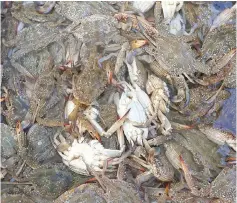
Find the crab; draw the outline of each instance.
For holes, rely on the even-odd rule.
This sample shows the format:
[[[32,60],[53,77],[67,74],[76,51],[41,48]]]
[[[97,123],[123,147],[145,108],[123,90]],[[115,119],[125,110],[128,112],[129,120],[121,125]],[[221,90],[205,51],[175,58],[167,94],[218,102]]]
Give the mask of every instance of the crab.
[[[1,160],[2,158],[1,164],[1,168],[8,168],[13,167],[17,160],[17,143],[15,139],[14,138],[14,130],[10,127],[9,126],[2,123],[1,124],[1,141],[2,145],[1,152]],[[7,161],[9,160],[10,162]]]
[[[143,91],[145,88],[145,86],[148,78],[147,77],[147,72],[144,66],[137,58],[133,56],[134,52],[131,52],[127,53],[125,62],[127,66],[128,71],[130,80],[132,85],[135,86],[135,84],[138,85]]]
[[[83,200],[87,202],[94,202],[96,201],[102,203],[106,203],[106,195],[105,195],[103,190],[97,184],[91,183],[89,184],[83,184],[77,187],[67,191],[59,196],[54,202],[57,203],[63,203],[66,201],[74,202],[83,201]]]
[[[202,63],[201,61],[197,60],[195,54],[191,48],[189,44],[185,43],[190,39],[182,39],[185,37],[177,37],[161,31],[163,29],[157,30],[154,28],[144,19],[137,18],[134,16],[128,16],[124,14],[117,14],[116,18],[120,20],[125,20],[128,18],[132,18],[134,22],[134,28],[138,29],[142,34],[144,34],[149,41],[149,45],[142,47],[147,53],[155,58],[155,62],[159,64],[153,67],[152,71],[159,76],[164,73],[168,76],[170,81],[174,80],[174,84],[171,83],[175,89],[177,84],[179,89],[182,89],[181,94],[181,99],[175,100],[173,102],[180,102],[182,98],[185,98],[188,104],[188,86],[185,79],[183,75],[192,83],[196,83],[195,78],[196,78],[195,73],[201,73],[209,76],[214,73],[212,71],[213,67],[208,64]],[[216,67],[222,68],[230,61],[232,53],[228,57],[224,55],[221,57],[224,57],[215,64]],[[167,47],[167,42],[170,44]],[[204,39],[209,39],[208,37]]]
[[[27,150],[25,154],[26,160],[26,164],[33,168],[38,168],[38,166],[42,164],[47,162],[57,156],[57,152],[50,142],[50,136],[53,136],[57,129],[56,127],[49,127],[43,126],[39,124],[34,124],[29,130],[26,135],[27,141],[27,145],[24,147],[27,147]]]
[[[144,138],[146,139],[148,135],[148,129],[146,126],[149,117],[154,114],[152,106],[149,98],[147,94],[137,86],[134,88],[129,84],[124,81],[120,83],[124,88],[124,91],[119,99],[119,93],[114,94],[114,101],[117,107],[117,112],[120,118],[117,122],[113,124],[106,133],[96,122],[91,121],[96,129],[100,129],[100,133],[104,136],[109,137],[122,125],[126,137],[130,144],[134,145],[135,142],[140,145],[144,145],[142,139]]]
[[[51,15],[43,15],[39,13],[44,12],[44,10],[46,10],[51,11],[55,4],[55,2],[46,2],[45,5],[41,6],[37,5],[37,6],[32,2],[33,3],[24,4],[23,5],[21,1],[20,3],[14,2],[12,8],[11,12],[14,18],[15,18],[21,22],[29,24],[31,24],[35,22],[46,23],[57,26],[57,21],[63,22],[63,18],[56,13],[54,12],[51,13]],[[48,5],[48,9],[43,7],[47,7]]]
[[[163,2],[162,0],[161,4],[163,11],[164,19],[166,23],[170,23],[170,22],[173,17],[175,13],[176,12],[177,12],[182,8],[183,4],[183,2],[181,1],[171,1],[165,2],[165,1]]]
[[[199,125],[199,130],[206,135],[208,139],[209,139],[215,143],[219,145],[224,145],[226,143],[234,150],[236,151],[236,139],[234,135],[230,133],[222,131],[218,129],[211,127],[213,126],[207,125]]]
[[[94,62],[93,67],[87,67],[82,71],[83,72],[78,74],[74,74],[72,80],[72,91],[74,98],[78,100],[79,102],[80,103],[88,106],[89,105],[102,93],[103,93],[105,88],[107,84],[107,72],[103,69],[99,68]],[[108,64],[107,63],[106,68],[110,65]],[[95,58],[92,59],[95,60]]]
[[[212,74],[213,74],[217,73],[220,69],[226,65],[233,56],[235,56],[236,44],[236,37],[235,39],[236,34],[236,30],[234,25],[224,25],[219,28],[218,30],[217,28],[209,32],[205,38],[203,42],[202,49],[201,48],[202,56],[202,60],[206,62],[212,68],[210,69]],[[217,64],[219,63],[220,65]]]
[[[214,20],[210,29],[210,32],[215,29],[225,24],[232,18],[234,18],[234,17],[236,13],[236,6],[237,6],[235,3],[231,8],[227,8],[220,13]]]
[[[125,147],[124,147],[119,150],[115,150],[105,149],[102,145],[98,140],[91,140],[87,141],[84,137],[79,137],[78,139],[74,139],[71,145],[68,144],[66,140],[60,132],[58,132],[54,135],[53,144],[56,149],[57,149],[59,154],[62,158],[63,163],[66,165],[73,171],[80,174],[89,176],[91,174],[91,170],[98,171],[103,171],[103,169],[102,168],[105,162],[110,160],[111,159],[116,158],[121,156],[125,149]],[[113,166],[112,169],[108,169],[108,172],[109,171],[113,170]],[[60,141],[56,138],[59,137]]]
[[[28,197],[29,199],[22,199],[18,196],[18,198],[15,198],[15,201],[27,202],[31,202],[30,200],[31,198],[34,202],[48,202],[53,200],[61,194],[70,188],[77,177],[73,176],[73,173],[68,170],[64,164],[60,163],[41,165],[40,168],[34,170],[27,173],[25,177],[17,179],[14,183],[10,182],[4,182],[9,185],[14,184],[12,185],[18,186],[11,190],[3,191],[7,194],[3,194],[13,198],[12,201],[14,200],[14,195],[20,195]],[[20,191],[16,190],[16,188],[20,188]],[[84,178],[84,180],[86,179],[88,178]],[[9,201],[11,200],[9,197]],[[80,183],[80,179],[79,180]]]
[[[196,30],[203,30],[204,34],[203,32],[204,36],[208,30],[210,23],[209,18],[210,20],[210,15],[212,15],[210,7],[210,4],[207,2],[204,4],[199,5],[194,3],[195,2],[185,2],[182,8],[183,14],[184,15],[186,20],[186,24],[185,27],[190,30],[190,34],[191,34]]]
[[[92,136],[99,138],[97,135],[97,133],[90,124],[84,117],[83,113],[87,107],[89,107],[105,90],[108,83],[107,77],[110,65],[107,61],[105,64],[106,70],[99,68],[94,62],[92,67],[86,67],[82,72],[78,74],[74,74],[72,78],[72,95],[67,102],[65,109],[65,118],[69,120],[71,123],[75,121],[77,126],[81,132],[85,130],[81,129],[84,128],[88,130]],[[93,56],[93,60],[95,59]]]
[[[17,61],[27,54],[39,49],[45,47],[51,43],[56,41],[60,41],[64,37],[68,36],[68,30],[64,30],[61,34],[58,29],[51,27],[49,30],[49,27],[45,25],[41,24],[32,24],[32,25],[28,27],[23,29],[16,37],[13,41],[6,42],[7,46],[15,46],[15,48],[12,53],[10,57],[10,61],[13,67],[17,70],[24,75],[28,76],[29,78],[34,79],[34,76],[25,68]],[[40,42],[35,39],[42,39]]]
[[[228,167],[224,168],[215,179],[215,180],[211,182],[212,183],[208,185],[199,189],[196,184],[196,180],[192,177],[188,168],[188,166],[180,155],[180,160],[184,174],[185,179],[189,188],[190,188],[192,194],[196,195],[194,196],[208,197],[208,196],[212,198],[214,197],[219,198],[224,201],[227,202],[233,202],[236,197],[235,196],[235,183],[236,177],[235,173],[236,171],[236,167],[232,167],[228,168]]]
[[[99,174],[95,174],[96,179],[98,180],[101,185],[101,187],[94,183],[86,184],[81,185],[66,192],[59,197],[55,200],[55,203],[61,203],[69,201],[70,202],[86,201],[87,202],[98,202],[102,203],[109,202],[125,202],[130,203],[143,202],[137,190],[134,185],[121,180],[113,179],[109,179],[108,177],[104,176],[100,176]]]
[[[118,53],[113,53],[115,52],[110,53],[110,54],[103,57],[98,60],[99,65],[101,65],[102,62],[107,60],[113,56],[117,56],[114,70],[114,74],[119,78],[121,74],[122,70],[121,69],[125,61],[125,63],[127,63],[126,60],[127,53],[130,53],[130,55],[133,55],[134,52],[133,51],[147,44],[147,40],[139,39],[135,39],[129,43],[129,41],[125,41],[121,46],[121,49],[119,44],[118,46],[118,49],[120,49]],[[107,48],[105,48],[104,52],[106,51],[108,52],[111,48],[111,51],[113,51],[112,47],[117,47],[117,44],[107,45]]]
[[[195,81],[196,81],[204,86],[207,86],[216,84],[219,82],[223,81],[225,84],[225,86],[230,88],[234,86],[235,86],[233,79],[233,76],[235,76],[235,68],[236,62],[234,57],[236,53],[236,49],[233,49],[227,54],[223,57],[221,59],[220,65],[216,66],[216,68],[224,66],[222,68],[210,76],[206,77],[204,77],[201,79],[195,79]],[[215,71],[214,69],[213,71]]]
[[[34,203],[34,201],[30,198],[23,194],[16,194],[12,195],[4,194],[2,196],[2,202],[12,202],[16,201],[25,202]]]
[[[23,121],[25,118],[27,114],[29,107],[28,101],[12,90],[7,88],[3,86],[2,88],[4,92],[2,97],[5,102],[6,107],[7,109],[2,112],[6,117],[7,123],[11,126],[15,126],[15,125],[19,120]]]
[[[151,94],[151,101],[155,112],[158,116],[159,119],[161,123],[161,126],[158,128],[161,130],[162,134],[166,135],[170,134],[170,133],[172,129],[171,125],[169,121],[166,117],[165,114],[167,114],[169,111],[168,104],[169,106],[169,91],[167,86],[165,82],[164,82],[153,74],[152,74],[148,76],[148,80],[146,84],[146,90],[149,95]]]
[[[148,152],[148,157],[146,161],[134,155],[131,155],[132,159],[140,164],[144,167],[148,169],[149,170],[141,174],[136,177],[137,184],[140,185],[144,182],[148,180],[152,177],[154,176],[159,180],[164,182],[168,182],[173,180],[174,174],[174,169],[170,162],[168,160],[165,155],[164,150],[160,150],[162,151],[158,154],[156,154],[156,150],[155,148],[151,148],[147,143],[148,142],[144,140],[146,148],[146,150],[150,150]]]
[[[2,38],[1,43],[1,55],[2,63],[7,56],[9,52],[9,47],[4,45],[4,42],[7,41],[14,39],[16,35],[16,31],[15,29],[18,24],[18,21],[10,15],[9,14],[11,13],[8,13],[2,21],[2,27],[1,34]]]
[[[209,177],[208,174],[203,173],[204,167],[196,162],[194,159],[192,154],[189,150],[182,146],[178,144],[178,142],[172,140],[165,143],[164,144],[165,149],[165,154],[167,158],[174,168],[178,170],[181,168],[181,165],[179,156],[182,155],[183,159],[185,160],[189,167],[189,170],[192,175],[199,180],[203,181],[205,180]]]
[[[204,166],[204,171],[207,176],[212,177],[216,175],[220,172],[221,158],[217,151],[218,149],[218,145],[217,145],[208,139],[203,133],[198,130],[192,129],[191,129],[187,131],[182,131],[182,133],[179,133],[175,135],[174,139],[182,146],[183,146],[190,151],[193,155],[194,160],[200,165]],[[197,139],[198,138],[199,145],[195,144]],[[208,149],[213,149],[211,150]]]
[[[59,119],[54,117],[50,119],[51,118],[47,118],[47,114],[49,114],[49,110],[51,110],[59,103],[64,103],[60,101],[62,101],[62,97],[64,93],[60,83],[60,76],[56,69],[53,66],[52,60],[50,59],[43,72],[39,77],[35,83],[33,88],[33,92],[30,99],[30,112],[32,116],[31,122],[34,124],[35,120],[43,125],[54,127],[52,126],[63,126],[64,123],[62,119],[62,114]],[[62,104],[60,108],[63,108]]]
[[[214,91],[205,87],[201,86],[195,88],[193,88],[189,90],[189,101],[186,106],[186,107],[181,110],[181,112],[179,109],[179,112],[185,115],[186,115],[186,117],[182,119],[192,121],[196,121],[200,118],[206,122],[210,122],[209,116],[210,117],[215,116],[214,112],[218,112],[222,106],[224,101],[230,96],[229,92],[225,90],[220,90]],[[184,106],[186,102],[182,101],[179,106]],[[171,116],[171,121],[173,117]]]

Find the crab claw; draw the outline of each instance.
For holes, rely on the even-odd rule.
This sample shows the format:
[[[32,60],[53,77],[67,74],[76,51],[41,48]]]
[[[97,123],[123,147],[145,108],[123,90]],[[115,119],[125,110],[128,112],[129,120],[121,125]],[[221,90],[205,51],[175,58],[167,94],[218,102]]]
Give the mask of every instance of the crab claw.
[[[88,131],[91,136],[96,139],[100,142],[101,142],[101,138],[97,131],[96,130],[93,126],[88,120],[82,119],[83,120],[79,121],[79,126],[80,130],[83,130],[83,128],[87,129],[85,130]]]
[[[131,41],[130,45],[132,49],[140,48],[141,47],[147,44],[148,44],[148,40],[134,40],[132,41]]]
[[[186,130],[194,128],[194,126],[192,125],[185,125],[178,123],[174,122],[170,122],[173,128],[173,129],[178,130]]]
[[[236,164],[236,157],[227,157],[225,161],[226,161],[228,165]]]
[[[108,84],[112,84],[118,88],[119,89],[123,91],[124,90],[123,86],[119,84],[120,83],[116,81],[113,77],[113,72],[111,70],[107,69],[106,71],[107,71]]]
[[[107,72],[108,84],[112,84],[113,78],[113,72],[111,70],[107,70]]]

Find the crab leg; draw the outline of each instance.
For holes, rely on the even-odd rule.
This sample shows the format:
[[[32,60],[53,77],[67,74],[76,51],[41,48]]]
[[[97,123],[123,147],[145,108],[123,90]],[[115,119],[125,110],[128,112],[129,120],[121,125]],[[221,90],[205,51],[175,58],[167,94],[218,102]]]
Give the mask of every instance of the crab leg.
[[[16,173],[16,177],[18,177],[22,171],[24,166],[25,166],[26,162],[26,160],[24,160],[18,171]]]
[[[161,135],[163,136],[158,136],[155,138],[148,140],[148,144],[151,146],[158,146],[162,144],[171,139],[172,139],[172,136],[171,135],[165,136]]]
[[[118,127],[117,134],[118,140],[120,147],[121,150],[125,145],[124,132],[123,134],[122,125],[119,129]]]
[[[170,122],[172,126],[175,130],[180,130],[191,129],[195,127],[191,125],[185,125],[178,123],[170,121],[172,122]]]
[[[90,112],[85,111],[84,113],[86,117],[86,118],[91,124],[99,134],[101,137],[104,132],[104,129],[100,126],[96,120],[96,119],[99,114],[98,110],[97,110],[93,108],[90,111]]]
[[[152,172],[151,171],[147,171],[141,174],[136,177],[136,182],[139,187],[142,183],[147,181],[154,176]]]
[[[223,88],[224,86],[224,80],[221,86],[215,94],[207,100],[205,101],[203,102],[205,103],[209,103],[207,104],[214,102],[214,101]]]
[[[199,192],[195,186],[193,178],[188,168],[188,167],[184,161],[181,155],[179,156],[182,169],[184,173],[184,176],[188,186],[191,191],[191,193],[197,196],[201,195],[199,193]]]
[[[172,129],[172,127],[169,121],[165,115],[159,110],[158,111],[158,117],[161,122],[161,128],[162,134],[167,135],[169,135]]]
[[[126,119],[128,114],[130,110],[130,109],[125,113],[126,114],[117,121],[109,128],[107,132],[105,132],[103,128],[99,125],[97,121],[95,120],[99,113],[99,112],[95,110],[96,111],[90,111],[90,113],[86,112],[85,111],[85,115],[88,120],[91,124],[96,130],[99,134],[100,136],[104,136],[109,137],[121,127]]]
[[[127,158],[131,155],[132,151],[131,149],[126,152],[120,157],[119,158],[115,158],[111,161],[111,165],[115,165],[119,164],[124,161],[125,163],[126,161],[125,162],[126,158]]]
[[[146,168],[150,168],[150,166],[143,160],[139,158],[134,155],[129,156],[133,159],[132,160],[136,161],[138,163],[144,167]]]
[[[184,79],[185,93],[186,102],[185,103],[183,107],[184,108],[188,105],[190,101],[190,97],[189,88],[185,79]]]
[[[122,126],[124,122],[127,118],[128,112],[129,114],[130,109],[125,113],[126,114],[122,117],[111,126],[108,130],[108,131],[103,133],[102,135],[107,136],[105,137],[110,137],[114,132]]]
[[[116,75],[117,75],[119,71],[123,64],[123,59],[124,59],[126,54],[126,50],[128,50],[130,46],[128,42],[126,42],[122,45],[121,49],[118,54],[116,62],[114,71]]]

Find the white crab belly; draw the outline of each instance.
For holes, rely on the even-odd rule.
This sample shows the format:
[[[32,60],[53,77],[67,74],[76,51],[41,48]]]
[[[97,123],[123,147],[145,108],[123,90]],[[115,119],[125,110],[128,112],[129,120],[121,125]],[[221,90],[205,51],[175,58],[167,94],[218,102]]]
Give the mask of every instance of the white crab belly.
[[[142,142],[143,138],[146,139],[148,135],[148,129],[146,128],[140,128],[136,127],[131,123],[128,121],[126,121],[123,125],[123,130],[126,137],[129,142],[129,143],[133,143],[136,142],[140,145],[142,145]]]
[[[135,124],[140,124],[145,123],[147,119],[144,109],[140,103],[140,102],[135,100],[131,100],[131,99],[125,96],[125,94],[122,94],[121,98],[119,102],[119,105],[117,109],[117,112],[120,117],[123,117],[127,112],[130,108],[129,115],[128,113],[127,117],[131,122],[137,123]]]
[[[64,164],[68,166],[70,169],[76,173],[89,176],[90,174],[88,170],[87,171],[87,167],[86,165],[82,159],[83,158],[78,158],[76,159],[75,159],[69,162],[69,161],[62,159],[64,160],[62,160]]]
[[[132,123],[142,124],[146,122],[147,121],[147,117],[145,113],[144,109],[141,104],[137,101],[132,102],[129,106],[128,104],[128,109],[130,109],[128,116],[129,121],[134,122]]]

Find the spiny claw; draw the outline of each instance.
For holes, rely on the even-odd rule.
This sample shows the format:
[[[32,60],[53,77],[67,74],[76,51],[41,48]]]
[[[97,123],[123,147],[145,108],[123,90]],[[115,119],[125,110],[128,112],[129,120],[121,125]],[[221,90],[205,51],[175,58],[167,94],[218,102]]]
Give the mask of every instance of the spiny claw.
[[[148,44],[148,40],[133,40],[130,44],[131,48],[134,49],[139,48],[147,44]]]

